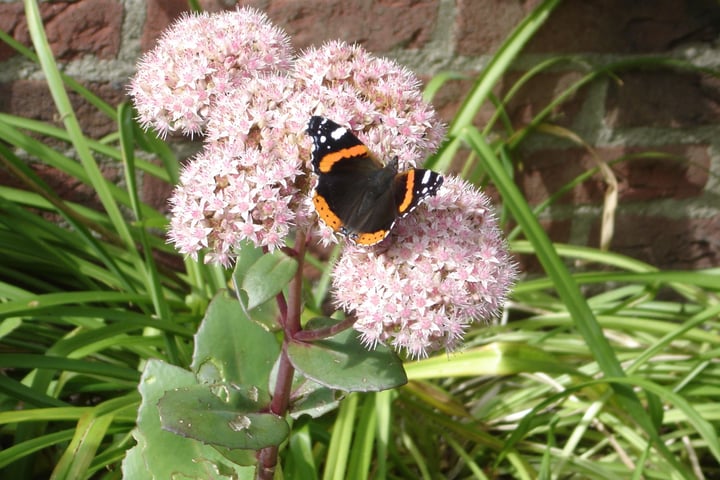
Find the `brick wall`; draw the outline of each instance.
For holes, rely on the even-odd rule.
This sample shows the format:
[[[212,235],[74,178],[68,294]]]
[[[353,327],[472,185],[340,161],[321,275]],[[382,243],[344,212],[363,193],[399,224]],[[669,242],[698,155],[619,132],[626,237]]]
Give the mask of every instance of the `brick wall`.
[[[530,200],[535,204],[599,160],[612,162],[627,157],[633,159],[611,163],[619,188],[619,205],[612,248],[666,268],[720,267],[720,78],[691,71],[635,68],[600,77],[584,87],[552,114],[551,121],[581,137],[596,153],[553,135],[537,133],[527,138],[515,155],[518,162],[518,181]],[[501,95],[530,67],[553,56],[566,55],[580,61],[562,62],[531,80],[510,104],[508,112],[514,127],[521,127],[556,95],[584,75],[582,63],[599,66],[617,62],[663,56],[690,61],[697,66],[720,71],[720,5],[714,0],[565,0],[517,60],[515,68],[495,91]],[[338,38],[360,43],[373,52],[398,59],[426,79],[441,71],[452,70],[468,74],[478,72],[498,45],[537,2],[514,0],[257,0],[239,2],[261,8],[292,36],[296,49]],[[124,98],[124,87],[140,54],[151,47],[159,32],[186,9],[186,0],[81,0],[40,5],[52,46],[68,72],[113,104]],[[598,175],[575,188],[548,211],[542,219],[554,239],[561,242],[597,245],[604,183]],[[53,106],[35,67],[0,44],[0,111],[55,122]],[[0,1],[0,28],[29,45],[21,1]],[[458,80],[446,84],[436,97],[436,107],[448,121],[472,81]],[[77,99],[75,104],[87,133],[99,137],[114,130],[115,125]],[[209,11],[235,5],[232,1],[206,0],[200,3]],[[165,195],[152,183],[146,193],[161,204]],[[662,154],[640,159],[645,152]],[[480,125],[489,111],[479,113]]]

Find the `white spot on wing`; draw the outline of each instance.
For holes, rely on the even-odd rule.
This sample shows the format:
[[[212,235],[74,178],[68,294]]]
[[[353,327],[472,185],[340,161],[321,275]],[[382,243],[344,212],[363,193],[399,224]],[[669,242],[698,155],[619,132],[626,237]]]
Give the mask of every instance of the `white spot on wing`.
[[[330,133],[331,137],[335,140],[339,140],[340,138],[344,136],[347,131],[347,129],[343,127],[341,127],[334,130]]]

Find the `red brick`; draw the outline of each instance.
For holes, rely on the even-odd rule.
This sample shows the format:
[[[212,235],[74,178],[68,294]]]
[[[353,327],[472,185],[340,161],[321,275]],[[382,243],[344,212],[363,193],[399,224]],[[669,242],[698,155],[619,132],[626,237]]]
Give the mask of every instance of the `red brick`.
[[[94,55],[102,59],[110,59],[115,58],[119,50],[123,10],[122,3],[114,0],[81,0],[74,2],[64,2],[40,3],[40,10],[47,37],[55,57],[62,60],[70,60],[88,55]],[[27,46],[31,45],[24,9],[22,2],[8,4],[0,3],[0,28],[11,35],[17,40]],[[2,43],[0,47],[0,62],[13,55],[14,51]]]
[[[115,58],[119,50],[123,11],[121,2],[110,0],[81,0],[76,2],[64,2],[40,3],[40,10],[47,37],[55,57],[61,60],[70,60],[93,54],[102,60]],[[31,44],[23,9],[22,19],[17,17],[17,6],[11,5],[0,11],[3,16],[8,16],[14,38],[27,45]]]
[[[457,39],[456,52],[461,55],[479,55],[494,52],[513,30],[532,9],[538,2],[534,0],[530,1],[524,0],[457,0],[457,12],[455,29]]]
[[[620,147],[596,149],[597,158],[609,162],[629,155],[634,157],[612,164],[612,169],[618,182],[619,202],[628,202],[670,198],[679,199],[699,196],[703,191],[708,180],[710,160],[707,145],[672,145],[660,147]],[[522,171],[519,180],[527,198],[534,205],[546,199],[565,185],[583,173],[593,168],[597,164],[588,150],[572,148],[563,150],[543,150],[531,154],[524,159]],[[601,204],[607,187],[599,173],[569,191],[559,202],[577,204]],[[657,152],[664,156],[660,158],[639,158],[638,154]]]
[[[666,198],[680,199],[697,197],[702,193],[709,178],[710,159],[707,145],[672,145],[659,148],[626,148],[619,152],[622,155],[640,154],[646,152],[659,152],[664,158],[636,158],[616,164],[612,167],[619,184],[620,200],[625,202],[636,201],[649,201]]]
[[[302,49],[312,45],[319,45],[326,41],[339,39],[351,43],[359,43],[372,52],[387,52],[398,48],[409,49],[420,48],[429,40],[435,26],[439,6],[439,2],[432,0],[378,0],[370,2],[363,0],[347,0],[343,1],[311,0],[301,2],[294,0],[245,0],[237,3],[263,9],[275,24],[283,28],[292,38],[293,46],[297,49]]]
[[[695,42],[713,42],[720,33],[720,7],[715,0],[666,0],[631,2],[624,0],[584,0],[561,2],[525,48],[525,52],[536,53],[650,53],[667,51],[682,43]],[[458,0],[456,25],[457,37],[457,53],[464,55],[480,55],[494,52],[538,2],[527,0]]]
[[[720,266],[720,217],[704,219],[675,219],[657,216],[629,215],[620,214],[616,217],[615,230],[611,246],[612,250],[646,262],[661,268],[673,269],[706,268]],[[598,222],[591,230],[591,239],[597,240],[600,227]]]
[[[532,204],[538,204],[547,199],[565,185],[592,167],[592,157],[584,150],[572,148],[563,150],[543,150],[531,153],[523,158],[518,180],[527,200]],[[576,187],[559,199],[561,203],[585,204],[597,201],[602,195],[604,187],[596,177]]]
[[[300,2],[293,0],[240,0],[236,5],[253,7],[266,12],[274,24],[283,29],[291,36],[293,47],[299,50],[312,45],[320,45],[326,41],[339,39],[352,43],[359,43],[372,52],[385,52],[395,49],[421,48],[429,39],[435,26],[439,2],[431,0],[381,0],[370,2],[363,0],[351,0],[332,2],[325,0],[312,0]],[[187,9],[187,0],[150,0],[147,4],[147,19],[141,44],[144,51],[152,48],[159,34]],[[207,11],[213,12],[232,8],[219,0],[201,0],[201,6]]]
[[[720,5],[714,0],[665,0],[643,1],[611,0],[562,1],[526,48],[526,52],[539,53],[566,53],[583,52],[606,53],[644,53],[663,52],[673,49],[679,44],[693,42],[713,42],[720,33]]]
[[[188,4],[187,0],[148,0],[146,3],[146,18],[141,38],[141,47],[142,51],[147,51],[152,49],[162,32],[184,13],[188,11]]]
[[[63,125],[57,114],[54,103],[45,83],[41,81],[20,80],[0,86],[0,111],[28,118],[45,121],[58,126]],[[72,105],[84,132],[92,138],[99,138],[115,130],[116,126],[115,122],[102,113],[77,94],[69,92]],[[85,86],[112,105],[115,105],[126,98],[124,92],[106,84],[90,84]]]
[[[202,11],[209,12],[216,12],[230,9],[234,9],[234,1],[220,0],[198,0]],[[257,8],[264,11],[268,4],[268,0],[256,2],[255,8]],[[187,8],[187,1],[179,1],[178,3],[179,5],[184,3]],[[174,1],[172,0],[163,0],[166,1]]]
[[[85,55],[92,54],[101,59],[114,59],[119,51],[123,12],[123,3],[113,0],[81,0],[83,1],[69,3],[61,11],[45,20],[46,33],[56,56],[61,59],[80,58]]]
[[[16,3],[0,3],[0,29],[14,38],[29,46],[29,38],[27,35],[27,31],[24,13],[24,8],[22,2]],[[14,50],[5,44],[5,42],[0,42],[0,61],[4,61],[16,54]]]
[[[720,123],[720,80],[711,76],[692,73],[666,72],[652,71],[654,72],[628,72],[620,74],[621,83],[613,82],[609,89],[606,104],[606,122],[612,128],[636,127],[645,126],[677,128]]]

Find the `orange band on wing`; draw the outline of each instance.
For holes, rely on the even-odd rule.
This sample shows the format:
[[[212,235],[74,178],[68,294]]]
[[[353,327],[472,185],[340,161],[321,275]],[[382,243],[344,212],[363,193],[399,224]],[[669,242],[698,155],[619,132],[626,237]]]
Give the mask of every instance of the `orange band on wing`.
[[[358,236],[353,239],[356,244],[361,245],[369,246],[378,243],[384,239],[388,235],[389,231],[387,230],[379,230],[375,232],[359,234]]]
[[[366,146],[361,144],[351,147],[342,149],[335,152],[329,153],[322,157],[319,163],[318,168],[321,173],[326,173],[330,172],[334,164],[344,159],[355,157],[368,155],[368,150]]]
[[[322,221],[336,232],[342,228],[343,223],[339,217],[333,213],[324,197],[316,193],[313,198],[313,203],[318,214]]]
[[[410,169],[407,173],[405,188],[405,194],[402,201],[398,207],[399,214],[405,213],[412,203],[414,197],[415,169]]]

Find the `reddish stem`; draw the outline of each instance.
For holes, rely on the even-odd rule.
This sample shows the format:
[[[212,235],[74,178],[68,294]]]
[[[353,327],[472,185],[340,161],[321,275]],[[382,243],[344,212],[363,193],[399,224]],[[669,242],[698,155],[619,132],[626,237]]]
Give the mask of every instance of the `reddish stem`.
[[[276,295],[276,302],[278,307],[279,313],[278,324],[284,329],[287,322],[287,303],[285,298],[282,292]]]
[[[301,324],[300,319],[302,311],[302,286],[304,258],[306,247],[306,240],[305,233],[300,230],[296,233],[295,258],[298,264],[296,274],[289,284],[287,304],[287,313],[285,329],[285,341],[293,338],[301,329]]]
[[[353,315],[340,322],[326,327],[310,330],[303,330],[298,332],[294,337],[295,340],[307,342],[318,340],[330,337],[353,326],[356,319]]]
[[[303,267],[306,242],[306,237],[304,231],[298,230],[296,234],[296,245],[294,251],[285,251],[290,255],[294,256],[298,263],[297,273],[289,283],[287,301],[279,294],[277,299],[283,321],[281,321],[284,332],[283,343],[278,365],[278,370],[275,387],[269,411],[281,417],[285,416],[288,409],[294,373],[294,369],[287,355],[287,342],[301,331],[300,317],[302,310],[302,293]],[[277,463],[279,450],[277,446],[272,446],[259,451],[257,456],[258,462],[256,469],[256,480],[272,480]]]
[[[294,372],[294,368],[290,362],[286,352],[286,344],[284,341],[279,362],[275,393],[273,396],[270,407],[271,412],[279,416],[284,417],[288,407]],[[271,480],[273,479],[278,457],[278,446],[272,446],[261,450],[258,454],[258,464],[256,468],[256,480]]]

